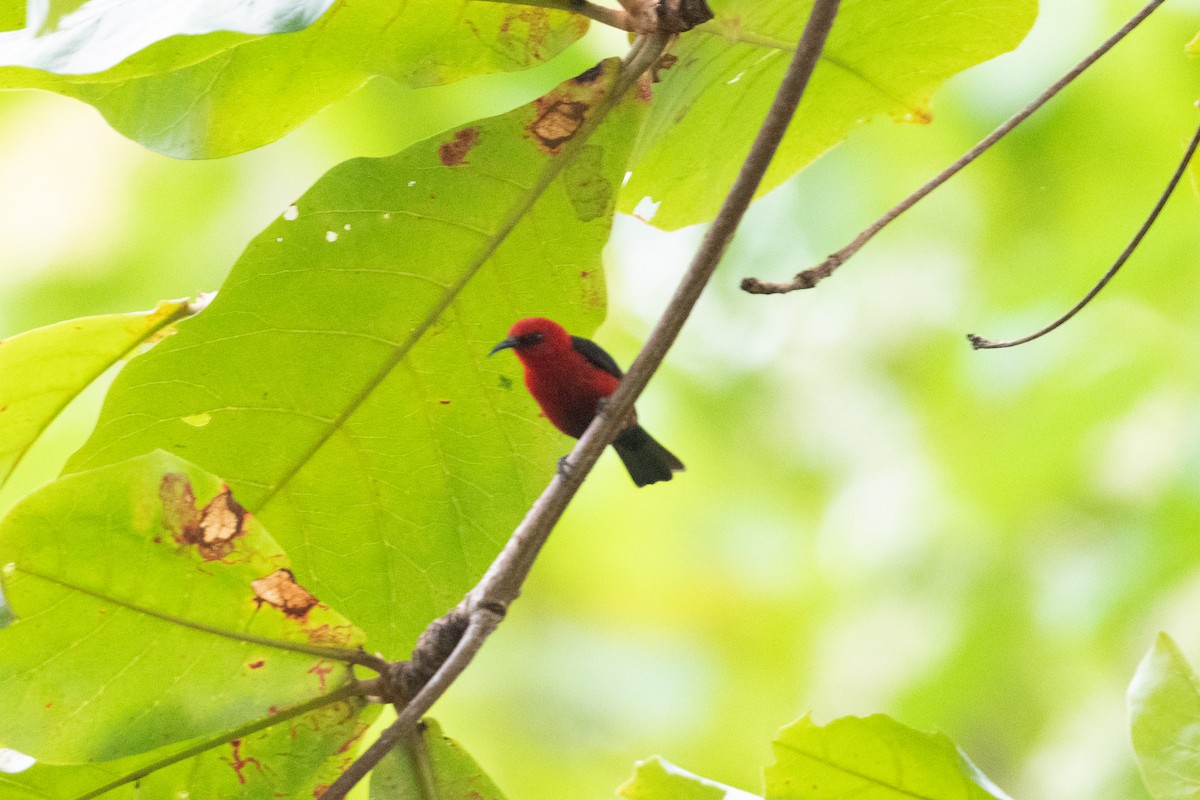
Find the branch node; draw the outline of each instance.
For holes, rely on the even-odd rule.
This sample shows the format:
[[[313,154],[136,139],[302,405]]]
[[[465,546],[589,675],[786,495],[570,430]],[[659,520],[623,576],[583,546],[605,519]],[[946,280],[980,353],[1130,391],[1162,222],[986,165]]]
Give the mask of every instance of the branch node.
[[[462,603],[445,615],[433,621],[419,637],[410,660],[395,664],[387,673],[390,702],[406,701],[416,695],[452,654],[460,641],[470,621],[471,614]]]
[[[714,18],[714,14],[704,0],[659,0],[654,8],[657,19],[657,30],[653,32],[676,34],[685,32]]]
[[[763,281],[753,277],[744,278],[740,284],[740,288],[750,294],[782,294],[794,291],[814,288],[821,281],[831,276],[834,271],[843,264],[843,259],[837,254],[831,254],[822,263],[797,273],[790,281],[784,282]]]

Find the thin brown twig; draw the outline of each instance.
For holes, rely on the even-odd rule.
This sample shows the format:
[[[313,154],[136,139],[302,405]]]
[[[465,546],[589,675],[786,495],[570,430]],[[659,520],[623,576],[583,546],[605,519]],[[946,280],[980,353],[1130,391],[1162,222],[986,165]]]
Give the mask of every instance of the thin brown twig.
[[[1152,210],[1133,237],[1105,274],[1075,306],[1051,323],[1031,334],[1017,339],[1004,341],[995,341],[973,334],[966,335],[974,349],[996,349],[1017,346],[1037,339],[1051,332],[1068,321],[1086,306],[1113,278],[1139,245],[1158,217],[1182,177],[1200,142],[1200,127],[1198,127],[1174,173]]]
[[[651,335],[618,388],[597,415],[566,459],[565,468],[555,475],[483,577],[463,601],[471,617],[462,639],[429,681],[402,709],[398,718],[323,794],[324,800],[342,800],[348,791],[387,755],[464,670],[502,619],[507,607],[515,600],[540,550],[590,470],[628,416],[635,401],[662,362],[731,241],[798,106],[835,19],[840,0],[815,0],[805,31],[771,107],[733,185],[680,284]],[[665,36],[652,50],[646,64],[652,64],[666,42]]]
[[[753,294],[780,294],[813,287],[830,276],[885,227],[980,156],[1078,77],[1148,17],[1164,0],[1151,0],[1121,28],[1029,104],[1007,120],[962,156],[875,221],[846,246],[831,254],[821,263],[796,274],[790,281],[773,282],[747,276],[741,283],[741,289]]]
[[[343,800],[351,789],[360,781],[417,726],[421,718],[463,671],[501,620],[500,615],[492,613],[475,613],[453,654],[433,676],[420,692],[400,708],[398,718],[380,734],[379,738],[350,765],[322,795],[322,800]]]
[[[783,82],[736,180],[657,325],[619,386],[565,460],[566,469],[552,480],[468,598],[469,607],[493,604],[505,609],[516,597],[540,550],[567,505],[606,446],[611,442],[639,395],[662,362],[728,246],[788,126],[824,46],[838,9],[839,0],[817,0]]]
[[[350,765],[322,795],[323,800],[343,800],[349,791],[371,771],[404,737],[474,658],[475,654],[502,619],[505,606],[491,603],[486,600],[468,605],[469,618],[464,632],[450,653],[411,699],[397,705],[398,719],[380,734],[379,738]],[[606,114],[635,85],[639,78],[657,62],[673,37],[664,34],[637,38],[623,61],[621,72],[604,105],[597,107],[567,146],[577,152],[598,127]],[[570,152],[564,151],[552,165],[551,170],[561,170],[570,159]],[[442,620],[435,620],[430,627],[440,624]],[[449,614],[461,613],[457,608]]]

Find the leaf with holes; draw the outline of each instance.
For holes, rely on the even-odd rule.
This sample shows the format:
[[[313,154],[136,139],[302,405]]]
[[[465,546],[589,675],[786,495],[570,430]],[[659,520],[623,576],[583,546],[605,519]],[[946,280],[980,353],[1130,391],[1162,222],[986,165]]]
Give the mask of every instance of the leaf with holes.
[[[487,353],[518,317],[547,314],[584,336],[602,319],[604,299],[599,257],[610,230],[613,198],[625,170],[628,146],[645,104],[635,96],[606,111],[620,65],[611,59],[531,104],[413,146],[392,158],[351,160],[333,169],[249,247],[210,306],[157,348],[130,363],[114,384],[93,437],[69,467],[86,470],[158,448],[178,453],[228,480],[240,502],[261,518],[290,556],[301,583],[354,620],[381,652],[405,654],[427,622],[453,606],[481,574],[568,448],[524,392],[513,391],[519,367],[512,357],[488,359]],[[577,133],[598,114],[605,122],[586,141]]]
[[[4,484],[21,460],[53,421],[75,397],[113,365],[135,353],[137,349],[151,341],[187,313],[187,300],[164,301],[151,312],[98,316],[67,321],[23,333],[0,342],[0,374],[5,375],[0,391],[0,487]]]
[[[1141,662],[1128,689],[1128,700],[1133,748],[1145,786],[1154,800],[1190,800],[1200,795],[1200,764],[1196,755],[1200,747],[1200,681],[1174,641],[1164,633],[1159,635],[1154,645]]]
[[[290,604],[277,599],[280,585],[294,584],[286,556],[217,479],[172,456],[158,453],[116,465],[62,478],[21,502],[0,525],[0,551],[4,592],[18,620],[0,632],[0,742],[52,764],[115,759],[235,727],[332,692],[352,679],[348,668],[329,657],[360,645],[362,633],[316,597]]]
[[[548,9],[468,0],[412,0],[400,4],[387,0],[221,0],[217,2],[162,2],[158,0],[89,0],[59,17],[35,16],[23,30],[0,33],[0,88],[34,88],[57,92],[95,106],[118,132],[152,149],[179,158],[215,158],[242,152],[276,140],[324,107],[379,75],[413,87],[441,84],[481,73],[524,69],[547,61],[586,32],[586,18]]]
[[[759,0],[710,0],[716,19],[681,37],[655,89],[651,115],[639,135],[630,180],[622,196],[620,210],[648,217],[652,212],[638,205],[646,197],[661,204],[653,215],[654,225],[671,230],[711,219],[729,189],[781,81],[811,9],[811,2],[763,2]],[[1037,15],[1037,0],[995,0],[982,5],[976,0],[844,0],[822,57],[796,117],[759,190],[759,196],[777,186],[871,119],[884,115],[910,122],[930,122],[930,96],[944,81],[960,71],[1014,48],[1028,31]]]

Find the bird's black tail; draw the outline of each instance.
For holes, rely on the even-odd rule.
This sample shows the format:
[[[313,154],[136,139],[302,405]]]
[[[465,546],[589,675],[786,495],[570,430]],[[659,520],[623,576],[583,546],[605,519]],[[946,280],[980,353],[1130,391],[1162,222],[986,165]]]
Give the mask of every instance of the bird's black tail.
[[[622,431],[613,442],[614,447],[636,485],[640,487],[658,482],[672,480],[673,473],[685,470],[682,462],[637,424]]]

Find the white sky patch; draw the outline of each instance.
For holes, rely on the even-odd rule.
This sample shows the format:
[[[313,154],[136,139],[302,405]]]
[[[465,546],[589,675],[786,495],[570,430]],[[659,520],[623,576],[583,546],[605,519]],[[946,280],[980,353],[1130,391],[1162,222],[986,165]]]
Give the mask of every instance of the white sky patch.
[[[661,201],[653,201],[651,197],[645,196],[638,202],[633,211],[633,216],[638,219],[644,222],[648,222],[654,218],[658,211],[661,205]]]
[[[34,758],[14,750],[4,748],[0,748],[0,773],[14,774],[22,772],[33,766],[37,762]]]
[[[293,221],[299,217],[299,210],[297,205],[293,204],[288,207],[283,213],[282,218],[288,221]]]
[[[93,110],[79,104],[62,104],[48,97],[30,105],[19,125],[6,133],[4,154],[0,154],[0,202],[0,239],[3,243],[3,267],[0,271],[0,285],[14,285],[33,279],[49,267],[62,272],[86,273],[100,264],[94,254],[108,250],[128,232],[123,216],[127,211],[140,155],[129,143],[112,134],[97,136]]]

